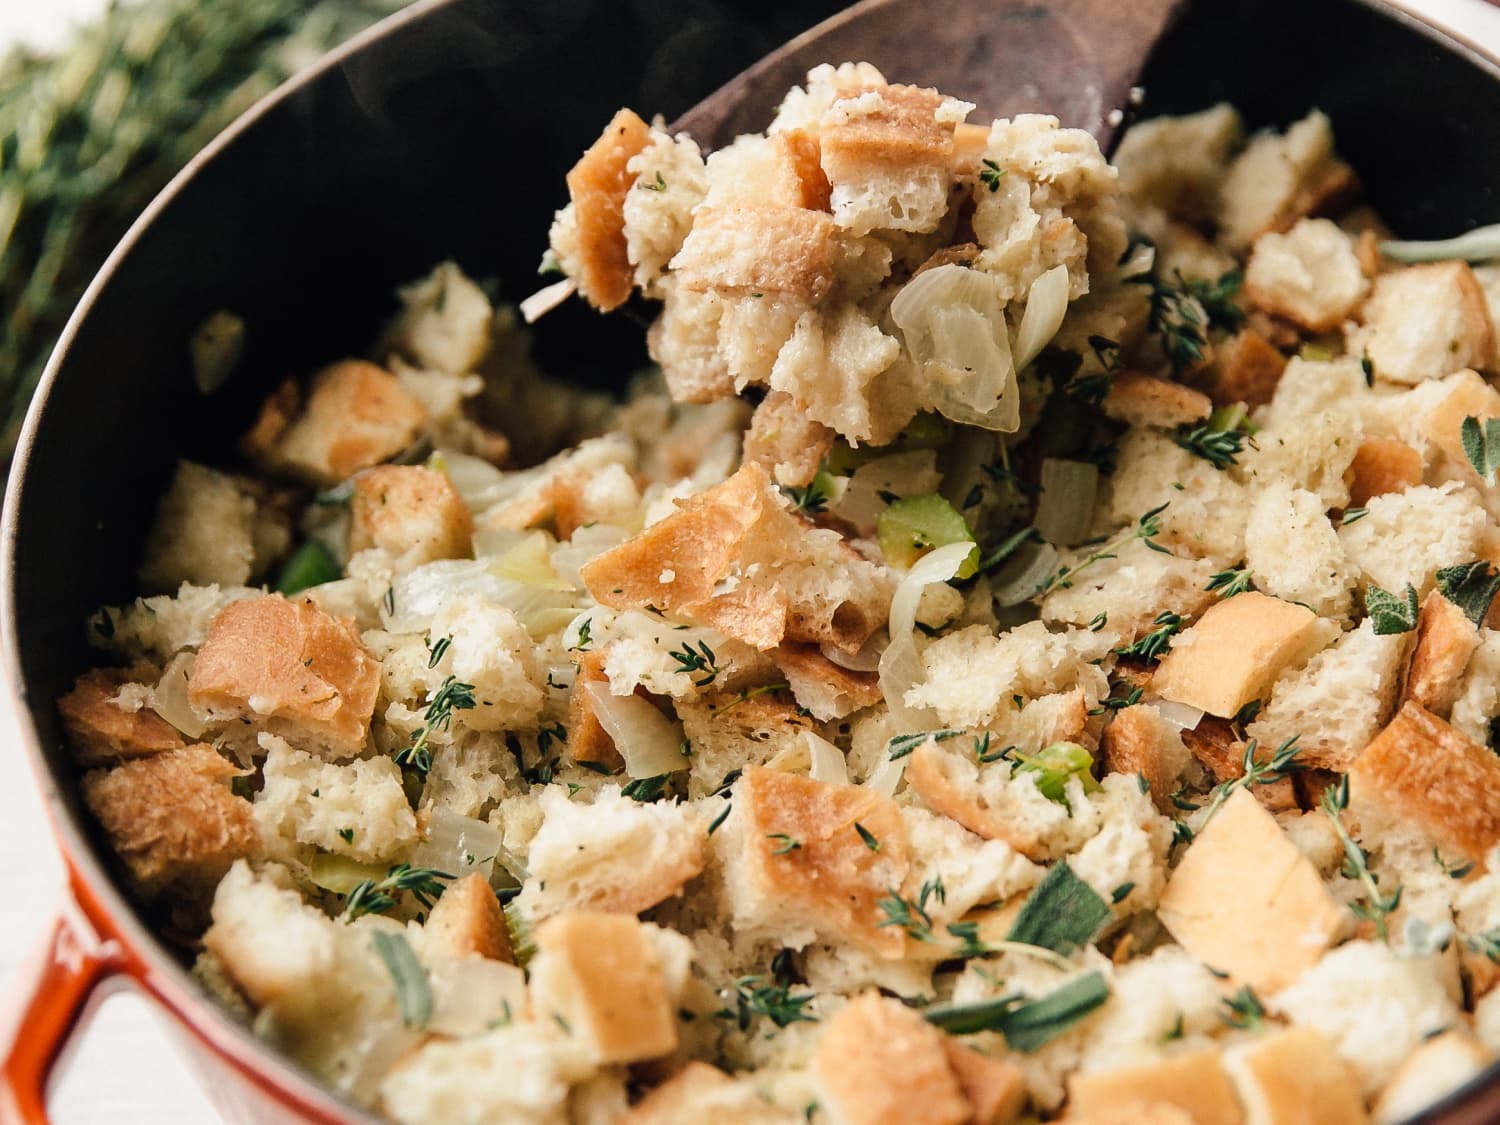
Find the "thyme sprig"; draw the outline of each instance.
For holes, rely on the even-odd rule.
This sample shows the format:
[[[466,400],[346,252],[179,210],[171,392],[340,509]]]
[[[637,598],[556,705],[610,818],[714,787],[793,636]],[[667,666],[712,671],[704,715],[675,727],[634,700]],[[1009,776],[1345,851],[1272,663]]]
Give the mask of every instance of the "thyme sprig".
[[[1100,561],[1116,558],[1119,551],[1135,540],[1140,540],[1148,549],[1165,554],[1172,554],[1170,550],[1154,541],[1162,531],[1160,515],[1169,505],[1169,501],[1151,509],[1140,516],[1136,523],[1092,551],[1075,565],[1062,567],[1043,582],[1040,593],[1045,593],[1055,588],[1064,589],[1071,587],[1079,574]]]
[[[1343,776],[1339,782],[1324,791],[1321,802],[1322,809],[1331,821],[1343,847],[1345,856],[1342,872],[1346,878],[1357,880],[1364,889],[1363,899],[1348,904],[1356,916],[1372,922],[1380,939],[1387,942],[1389,938],[1387,918],[1399,907],[1403,888],[1399,883],[1389,895],[1383,895],[1379,889],[1377,877],[1369,870],[1367,853],[1351,836],[1342,821],[1342,814],[1347,810],[1349,802],[1349,777]]]
[[[681,650],[670,650],[669,655],[679,666],[677,671],[691,675],[700,674],[700,678],[693,679],[694,686],[702,688],[711,685],[724,670],[717,665],[714,650],[704,641],[699,641],[696,650],[692,642],[685,642]]]
[[[817,1022],[817,1017],[805,1009],[817,997],[812,993],[793,994],[791,983],[762,984],[762,976],[752,975],[739,978],[734,983],[733,1006],[721,1009],[714,1014],[719,1018],[733,1020],[740,1031],[747,1032],[756,1016],[768,1019],[778,1028],[784,1028],[798,1022]]]
[[[1295,735],[1280,744],[1269,757],[1257,758],[1258,742],[1254,738],[1249,741],[1243,754],[1241,776],[1224,782],[1214,789],[1204,817],[1199,827],[1200,833],[1235,790],[1258,785],[1267,785],[1284,779],[1307,767],[1298,758],[1301,749],[1297,744],[1299,736]]]
[[[435,869],[399,864],[390,868],[386,876],[379,880],[363,880],[348,893],[345,900],[344,918],[351,921],[366,914],[378,913],[382,914],[394,908],[401,893],[410,893],[425,909],[429,909],[445,889],[444,881],[454,879],[453,875]]]
[[[429,742],[431,735],[438,730],[446,731],[450,728],[454,711],[476,708],[475,685],[457,680],[455,676],[450,675],[445,678],[424,712],[424,722],[415,732],[412,743],[396,751],[393,758],[397,765],[414,771],[424,778],[431,770],[432,760]]]
[[[1157,626],[1130,644],[1115,648],[1113,652],[1121,656],[1136,657],[1154,663],[1159,661],[1171,647],[1171,638],[1181,630],[1187,621],[1183,616],[1166,610],[1154,619],[1153,624]]]
[[[891,888],[886,896],[879,900],[878,905],[885,916],[879,923],[877,927],[900,926],[912,939],[926,943],[933,942],[933,922],[927,908],[930,899],[942,904],[946,900],[946,889],[940,876],[922,883],[916,899],[907,899],[895,888]]]

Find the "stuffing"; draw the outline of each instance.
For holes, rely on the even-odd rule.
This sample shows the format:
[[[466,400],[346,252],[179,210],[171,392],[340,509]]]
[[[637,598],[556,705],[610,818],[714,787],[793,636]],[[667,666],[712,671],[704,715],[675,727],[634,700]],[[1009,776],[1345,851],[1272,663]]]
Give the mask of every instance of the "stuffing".
[[[1424,466],[1421,452],[1402,441],[1392,439],[1370,438],[1360,444],[1346,473],[1349,487],[1349,504],[1351,508],[1363,508],[1372,498],[1391,493],[1399,493],[1422,483]]]
[[[1298,219],[1321,211],[1349,193],[1355,183],[1352,171],[1336,156],[1329,119],[1322,112],[1315,111],[1289,127],[1283,135],[1268,131],[1253,135],[1245,149],[1233,160],[1219,185],[1217,217],[1221,245],[1240,253],[1266,232],[1290,229]]]
[[[1369,286],[1349,236],[1327,219],[1301,219],[1286,233],[1266,232],[1255,241],[1245,273],[1244,289],[1247,300],[1257,308],[1292,321],[1309,332],[1326,332],[1339,328],[1364,298]]]
[[[1121,372],[1115,376],[1102,403],[1102,409],[1107,416],[1135,427],[1153,426],[1168,429],[1204,420],[1212,413],[1213,403],[1207,394],[1170,380],[1136,372]]]
[[[188,902],[210,890],[236,859],[258,851],[259,842],[249,803],[232,793],[228,782],[243,774],[208,745],[196,744],[125,762],[109,770],[92,770],[81,778],[83,801],[99,821],[114,850],[124,864],[134,891],[151,900],[169,892]]]
[[[798,1117],[790,1111],[778,1107],[760,1095],[750,1082],[732,1078],[710,1065],[696,1061],[690,1063],[670,1079],[653,1090],[620,1119],[621,1125],[679,1125],[683,1122],[712,1120],[730,1125],[797,1125]]]
[[[1347,351],[1368,356],[1377,378],[1408,385],[1448,375],[1465,368],[1491,370],[1495,363],[1495,332],[1484,293],[1467,263],[1452,261],[1410,267],[1378,275],[1361,314],[1363,323],[1350,329]],[[1409,315],[1411,307],[1422,307],[1425,315],[1415,318]]]
[[[1384,943],[1358,939],[1329,952],[1288,987],[1264,997],[1270,1010],[1286,1016],[1294,1026],[1316,1028],[1331,1042],[1337,1055],[1356,1072],[1362,1093],[1369,1098],[1394,1076],[1400,1064],[1429,1036],[1452,1026],[1459,1020],[1456,1006],[1438,979],[1429,970],[1421,957],[1402,957]]]
[[[768,395],[756,409],[745,437],[745,460],[757,463],[782,486],[807,486],[817,473],[821,462],[831,449],[834,433],[821,423],[811,419],[791,396],[781,391],[774,391]]]
[[[143,585],[153,591],[175,590],[182,584],[239,586],[248,583],[258,567],[255,547],[256,503],[230,476],[186,460],[179,462],[171,485],[160,501],[145,546],[145,560],[138,575]]]
[[[1243,128],[1239,113],[1229,104],[1222,103],[1196,114],[1155,118],[1135,124],[1121,139],[1113,158],[1119,173],[1121,192],[1134,203],[1152,205],[1185,222],[1201,222],[1212,216],[1220,185],[1232,156],[1242,142]]]
[[[79,677],[70,691],[59,699],[57,706],[76,761],[82,766],[107,765],[125,759],[147,757],[164,751],[182,749],[186,744],[179,732],[147,706],[127,707],[121,700],[124,688],[131,683],[127,675],[117,669],[92,669]]]
[[[682,892],[685,885],[704,868],[705,824],[693,806],[668,802],[641,803],[621,796],[619,789],[611,786],[598,791],[591,803],[548,786],[539,797],[543,826],[531,840],[527,864],[529,875],[517,905],[528,918],[540,919],[572,909],[636,915]]]
[[[1418,618],[1415,641],[1401,701],[1411,700],[1441,718],[1448,718],[1463,686],[1463,676],[1481,641],[1480,630],[1455,603],[1435,590],[1424,599]]]
[[[798,705],[807,709],[816,718],[823,721],[845,717],[854,712],[880,703],[883,699],[876,676],[872,673],[851,671],[835,663],[811,645],[783,645],[772,652],[771,657],[785,678]]]
[[[627,161],[626,171],[634,175],[634,187],[625,193],[621,209],[627,259],[634,268],[632,281],[650,296],[653,283],[680,248],[692,224],[692,212],[707,190],[706,170],[698,147],[689,137],[672,137],[652,128],[649,141]]]
[[[1411,1118],[1480,1074],[1492,1061],[1493,1053],[1465,1030],[1449,1030],[1426,1041],[1404,1061],[1376,1100],[1371,1119],[1374,1125],[1396,1125]]]
[[[465,558],[472,554],[473,521],[470,511],[446,474],[417,466],[381,466],[359,474],[354,480],[349,548],[350,555],[369,548],[379,548],[397,557],[396,568],[402,570],[438,559]]]
[[[431,274],[397,291],[403,307],[386,332],[392,347],[426,370],[461,375],[476,370],[490,348],[493,308],[484,291],[450,260],[437,266]]]
[[[901,345],[858,309],[846,309],[834,315],[815,312],[802,313],[777,357],[767,379],[773,391],[788,394],[807,417],[854,442],[887,440],[914,415],[918,402],[890,403],[883,408],[895,417],[883,422],[876,405],[878,377],[892,368],[901,353]]]
[[[1203,386],[1216,406],[1243,404],[1252,409],[1262,406],[1271,401],[1288,362],[1286,357],[1254,329],[1246,328],[1223,342],[1215,344],[1213,361],[1203,376]]]
[[[1156,1061],[1104,1071],[1096,1071],[1076,1075],[1068,1081],[1069,1121],[1077,1114],[1092,1121],[1091,1115],[1135,1103],[1171,1106],[1183,1111],[1196,1125],[1240,1125],[1244,1118],[1218,1048],[1210,1046],[1184,1050]]]
[[[1149,630],[1158,613],[1173,612],[1188,618],[1197,615],[1215,599],[1207,585],[1218,568],[1212,559],[1192,559],[1154,552],[1136,540],[1119,551],[1114,559],[1107,560],[1066,583],[1054,586],[1041,600],[1042,618],[1048,623],[1087,627],[1105,613],[1108,627],[1121,635],[1136,636]]]
[[[193,707],[217,723],[244,722],[246,731],[263,730],[290,736],[300,744],[338,758],[356,754],[366,739],[380,681],[380,669],[348,622],[336,620],[316,608],[306,599],[287,599],[278,595],[233,602],[214,617],[189,677],[189,700]]]
[[[417,843],[417,822],[406,798],[400,768],[389,758],[356,759],[346,764],[331,763],[293,747],[275,735],[261,733],[259,747],[267,753],[262,769],[263,786],[254,799],[254,819],[267,856],[294,867],[306,862],[313,848],[366,863],[390,861]]]
[[[423,927],[423,950],[431,956],[460,957],[481,957],[491,960],[513,963],[515,959],[510,933],[497,897],[484,873],[475,872],[454,882],[446,888],[431,910]]]
[[[1165,722],[1157,708],[1150,704],[1139,704],[1119,709],[1102,733],[1101,748],[1107,772],[1134,775],[1142,778],[1154,803],[1164,814],[1171,811],[1170,797],[1189,765],[1191,757],[1177,728]]]
[[[1343,547],[1319,497],[1307,490],[1272,484],[1259,491],[1252,502],[1245,532],[1246,547],[1245,560],[1259,588],[1274,597],[1306,606],[1322,617],[1343,617],[1349,615],[1354,580],[1345,561]]]
[[[1398,594],[1409,582],[1421,597],[1433,588],[1435,570],[1477,557],[1487,518],[1472,492],[1451,482],[1435,488],[1423,485],[1369,499],[1365,517],[1340,528],[1338,534],[1348,561],[1359,571],[1361,585],[1373,584]]]
[[[88,621],[88,633],[90,645],[114,653],[129,662],[145,661],[159,666],[167,664],[179,651],[200,648],[207,638],[211,624],[222,610],[233,603],[262,596],[262,591],[244,587],[195,586],[184,582],[175,595],[139,598],[126,607],[107,607]]]
[[[1245,1125],[1293,1125],[1314,1120],[1322,1125],[1364,1125],[1368,1121],[1360,1089],[1347,1064],[1337,1057],[1328,1039],[1313,1027],[1295,1027],[1275,1032],[1227,1051],[1223,1059],[1245,1109]]]
[[[1488,628],[1481,628],[1480,641],[1472,657],[1454,702],[1449,720],[1453,726],[1478,744],[1487,745],[1491,742],[1490,725],[1496,717],[1500,717],[1500,633]]]
[[[1175,939],[1203,963],[1264,995],[1291,983],[1317,962],[1342,929],[1346,914],[1324,885],[1321,876],[1246,788],[1237,788],[1195,838],[1168,881],[1157,906],[1158,918]]]

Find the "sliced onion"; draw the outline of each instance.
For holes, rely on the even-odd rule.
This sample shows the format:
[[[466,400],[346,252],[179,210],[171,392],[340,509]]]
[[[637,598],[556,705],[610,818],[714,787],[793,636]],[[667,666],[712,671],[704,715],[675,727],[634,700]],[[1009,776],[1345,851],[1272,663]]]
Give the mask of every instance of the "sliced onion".
[[[605,683],[587,681],[574,689],[587,691],[595,715],[625,762],[627,775],[632,778],[654,777],[688,768],[688,760],[681,754],[681,736],[671,722],[649,702],[633,694],[624,696],[613,695]]]
[[[865,787],[889,797],[894,795],[903,777],[908,758],[903,757],[892,762],[887,755],[882,754],[880,762],[863,783]]]
[[[330,1068],[332,1075],[330,1083],[334,1090],[359,1106],[368,1107],[376,1104],[380,1085],[394,1064],[421,1044],[425,1036],[421,1031],[405,1027],[400,1019],[393,1016],[364,1021],[358,1025],[358,1037],[339,1053],[338,1066]],[[262,1018],[276,1011],[273,1006],[262,1010]],[[259,1017],[255,1027],[261,1028]]]
[[[491,501],[491,494],[503,487],[506,475],[490,463],[478,457],[446,449],[440,451],[444,464],[444,471],[460,496],[471,509],[486,507]]]
[[[813,780],[835,784],[848,784],[848,771],[845,756],[837,747],[812,731],[803,731],[800,737],[809,751],[810,761],[810,775]]]
[[[823,656],[832,663],[847,670],[858,672],[872,672],[878,670],[881,653],[886,645],[886,634],[877,630],[856,653],[848,653],[830,644],[823,645],[820,650]]]
[[[1379,243],[1380,253],[1387,258],[1404,263],[1416,263],[1459,259],[1471,262],[1480,262],[1500,258],[1500,224],[1476,228],[1451,239],[1435,241],[1410,241],[1388,240]]]
[[[1163,721],[1177,730],[1191,730],[1196,728],[1205,715],[1203,710],[1186,704],[1164,699],[1152,701]]]
[[[575,587],[558,575],[550,560],[548,536],[540,531],[525,537],[521,542],[493,560],[489,565],[490,571],[498,576],[540,589],[572,592]]]
[[[192,707],[188,697],[188,682],[195,659],[194,653],[183,652],[174,657],[166,667],[152,694],[152,709],[173,727],[188,737],[196,739],[203,735],[208,725]]]
[[[905,733],[918,728],[922,721],[918,712],[906,705],[904,698],[907,690],[924,676],[915,634],[916,615],[923,589],[932,583],[949,581],[957,572],[972,552],[972,543],[951,544],[937,548],[918,560],[898,585],[891,603],[888,625],[891,639],[879,662],[879,683],[898,733]]]
[[[569,277],[542,288],[521,301],[518,306],[525,323],[531,324],[566,301],[577,289],[577,282]]]
[[[429,986],[432,994],[432,1013],[426,1029],[437,1034],[461,1037],[480,1033],[500,1022],[523,1018],[527,999],[525,972],[515,965],[479,956],[442,959],[428,969]]]
[[[1013,348],[1015,369],[1023,370],[1054,337],[1061,326],[1068,307],[1070,283],[1067,267],[1059,265],[1041,275],[1032,284]]]
[[[501,847],[501,833],[485,821],[463,815],[436,806],[431,810],[426,839],[414,849],[409,862],[414,866],[431,868],[460,878],[476,871],[482,873],[487,880],[491,877],[494,860]]]
[[[496,573],[486,561],[446,560],[426,564],[396,578],[392,586],[393,613],[380,609],[387,630],[398,633],[417,633],[427,629],[433,617],[446,603],[456,598],[477,598],[510,609],[536,639],[554,632],[577,614],[578,593],[554,576],[548,585],[537,585],[508,578]]]
[[[362,863],[348,857],[336,854],[319,852],[313,856],[309,864],[309,877],[314,884],[325,890],[341,895],[348,895],[361,883],[368,880],[377,881],[387,876],[388,865]]]
[[[1122,282],[1151,273],[1155,267],[1156,249],[1150,242],[1141,241],[1135,243],[1128,249],[1126,258],[1116,268],[1116,277]]]
[[[1060,554],[1051,544],[1030,542],[1022,546],[993,583],[993,595],[1000,606],[1007,607],[1019,605],[1036,596],[1046,580],[1056,569]]]
[[[1040,475],[1041,492],[1033,525],[1046,541],[1058,546],[1071,546],[1086,537],[1091,521],[1098,488],[1099,471],[1097,466],[1088,462],[1047,457],[1042,463]]]

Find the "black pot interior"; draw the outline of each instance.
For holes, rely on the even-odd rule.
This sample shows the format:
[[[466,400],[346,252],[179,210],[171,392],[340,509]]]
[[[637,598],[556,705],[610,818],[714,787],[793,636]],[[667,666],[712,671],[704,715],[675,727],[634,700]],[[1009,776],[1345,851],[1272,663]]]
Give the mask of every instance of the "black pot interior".
[[[78,812],[52,704],[89,661],[81,623],[98,605],[131,599],[144,530],[177,456],[227,465],[257,402],[280,379],[362,350],[395,305],[393,288],[451,257],[476,277],[499,277],[503,296],[516,300],[532,291],[552,211],[564,200],[563,174],[619,104],[671,118],[772,47],[840,6],[833,0],[451,0],[351,53],[269,109],[185,181],[116,262],[59,357],[12,481],[11,605],[22,686],[67,810]],[[1228,99],[1255,125],[1290,122],[1316,105],[1331,115],[1341,150],[1365,178],[1368,196],[1397,230],[1415,237],[1441,236],[1500,219],[1500,86],[1493,66],[1359,0],[1200,0],[1155,53],[1146,72],[1144,114],[1185,111]],[[626,317],[595,317],[575,303],[541,322],[534,341],[543,363],[553,373],[598,386],[616,386],[643,359],[642,330]],[[185,343],[193,328],[218,307],[235,310],[250,324],[247,361],[226,391],[207,400],[192,387]]]

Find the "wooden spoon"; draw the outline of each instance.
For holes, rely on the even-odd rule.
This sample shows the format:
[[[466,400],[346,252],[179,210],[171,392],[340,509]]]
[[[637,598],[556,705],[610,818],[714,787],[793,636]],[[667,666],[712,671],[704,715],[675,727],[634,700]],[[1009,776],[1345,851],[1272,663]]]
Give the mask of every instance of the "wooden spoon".
[[[802,83],[809,68],[823,62],[865,61],[875,64],[890,81],[930,87],[977,104],[979,121],[1029,112],[1054,114],[1066,125],[1087,129],[1109,148],[1135,85],[1155,44],[1171,25],[1188,0],[864,0],[807,31],[753,65],[678,118],[671,130],[688,132],[707,150],[720,148],[742,133],[763,131],[788,88]]]

